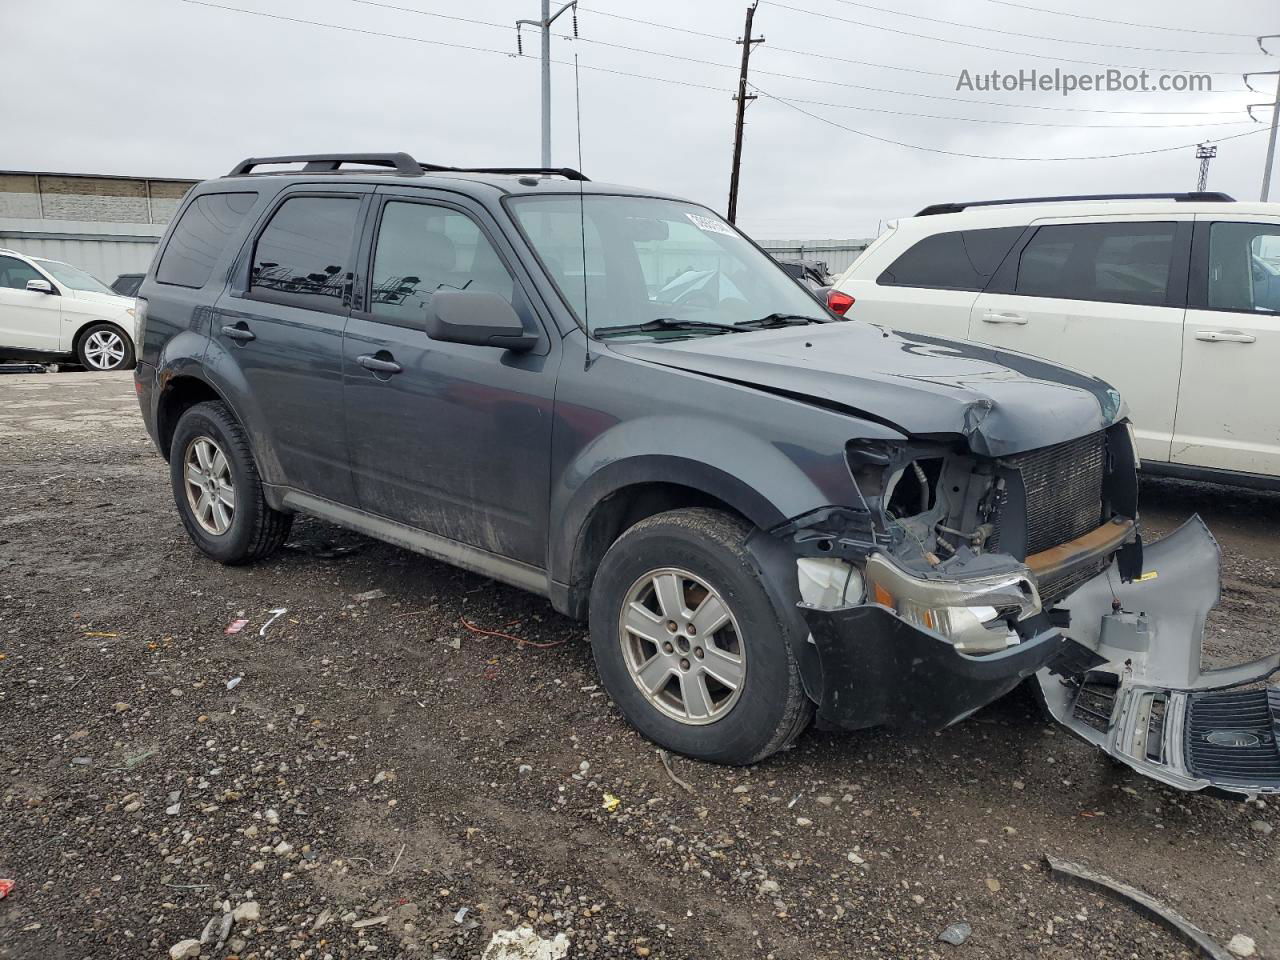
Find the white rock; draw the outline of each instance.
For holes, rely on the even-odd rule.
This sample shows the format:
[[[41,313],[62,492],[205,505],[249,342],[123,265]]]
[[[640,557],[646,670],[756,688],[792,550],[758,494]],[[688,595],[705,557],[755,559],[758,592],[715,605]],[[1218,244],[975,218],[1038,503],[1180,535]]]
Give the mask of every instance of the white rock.
[[[1246,935],[1240,934],[1235,934],[1227,944],[1227,950],[1236,956],[1243,958],[1251,957],[1256,954],[1256,949],[1254,940]]]
[[[237,906],[232,912],[233,919],[238,923],[255,922],[260,919],[260,906],[258,902],[254,901],[247,901]]]
[[[169,955],[172,960],[187,960],[198,957],[201,951],[201,944],[199,940],[195,939],[186,939],[175,944],[169,948]]]
[[[281,840],[273,849],[273,851],[276,855],[285,856],[289,854],[293,851],[293,846],[286,841]]]
[[[771,894],[779,892],[780,888],[777,882],[771,879],[767,879],[760,882],[757,889],[761,894]]]
[[[274,809],[267,809],[263,815],[264,819],[268,824],[275,825],[279,823],[279,813]]]

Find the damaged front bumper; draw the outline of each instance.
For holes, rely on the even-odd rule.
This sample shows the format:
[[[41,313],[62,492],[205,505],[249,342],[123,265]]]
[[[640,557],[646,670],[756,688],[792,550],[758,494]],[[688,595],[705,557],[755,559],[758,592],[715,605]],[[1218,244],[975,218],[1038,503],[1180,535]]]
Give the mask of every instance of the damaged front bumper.
[[[1208,788],[1240,794],[1280,793],[1280,690],[1262,688],[1261,683],[1280,669],[1280,654],[1225,668],[1201,670],[1205,619],[1220,597],[1219,546],[1197,515],[1169,536],[1145,548],[1143,576],[1126,585],[1111,568],[1078,589],[1059,605],[1070,612],[1071,640],[1095,654],[1102,663],[1074,676],[1056,676],[1042,670],[1037,678],[1050,713],[1072,731],[1130,767],[1178,789],[1193,791]]]
[[[1203,522],[1196,516],[1173,534],[1144,548],[1143,574],[1123,584],[1115,562],[1055,606],[1056,623],[1069,613],[1069,627],[1058,628],[1039,617],[1044,629],[1000,651],[976,655],[964,652],[963,645],[878,603],[838,606],[801,605],[822,668],[817,714],[828,724],[848,730],[880,725],[936,730],[962,719],[1034,675],[1051,714],[1075,733],[1140,772],[1182,790],[1216,789],[1245,794],[1280,792],[1280,691],[1239,688],[1258,684],[1280,669],[1280,654],[1225,669],[1201,670],[1201,652],[1205,619],[1219,598],[1219,550]]]

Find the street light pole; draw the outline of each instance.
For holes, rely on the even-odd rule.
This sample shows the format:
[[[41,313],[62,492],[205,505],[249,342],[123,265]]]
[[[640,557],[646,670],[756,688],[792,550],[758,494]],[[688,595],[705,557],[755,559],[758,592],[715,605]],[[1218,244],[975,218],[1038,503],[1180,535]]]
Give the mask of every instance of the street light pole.
[[[541,0],[541,16],[539,20],[520,19],[516,21],[518,48],[519,49],[520,28],[523,24],[540,29],[541,68],[541,168],[548,170],[551,166],[551,26],[561,15],[571,8],[575,9],[575,37],[576,35],[576,0],[569,0],[552,15],[551,10],[551,0]]]

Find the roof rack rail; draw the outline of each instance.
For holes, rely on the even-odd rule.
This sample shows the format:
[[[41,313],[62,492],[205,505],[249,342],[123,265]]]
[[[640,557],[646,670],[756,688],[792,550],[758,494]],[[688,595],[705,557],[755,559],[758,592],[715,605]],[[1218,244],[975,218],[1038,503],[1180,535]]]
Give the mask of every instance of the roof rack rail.
[[[252,158],[247,158],[231,170],[228,176],[238,176],[251,173],[256,166],[292,163],[304,163],[303,173],[335,172],[345,164],[352,164],[392,168],[401,175],[421,176],[425,167],[405,152],[390,153],[313,154]]]
[[[530,175],[550,175],[561,176],[568,180],[590,182],[588,177],[574,168],[504,167],[468,168],[428,164],[421,164],[423,171],[430,172],[452,172],[486,174]]]
[[[915,216],[927,216],[960,212],[968,208],[1001,205],[1091,201],[1167,199],[1179,202],[1235,202],[1235,198],[1225,193],[1210,192],[1155,193],[1104,194],[1014,198],[956,203],[942,203],[929,205],[919,211]]]

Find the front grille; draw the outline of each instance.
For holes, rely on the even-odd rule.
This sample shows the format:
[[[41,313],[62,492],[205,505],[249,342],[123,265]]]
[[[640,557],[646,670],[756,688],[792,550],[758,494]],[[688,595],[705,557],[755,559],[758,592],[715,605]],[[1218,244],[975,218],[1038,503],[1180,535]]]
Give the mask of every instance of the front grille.
[[[1031,555],[1074,539],[1097,528],[1102,522],[1102,487],[1105,471],[1105,433],[1097,433],[1006,458],[1006,463],[1021,474],[1025,491],[1027,522],[1026,556]]]
[[[1186,764],[1192,774],[1221,784],[1267,787],[1280,786],[1280,751],[1277,746],[1277,728],[1280,723],[1280,690],[1272,689],[1215,692],[1192,695],[1189,701],[1185,740]]]

